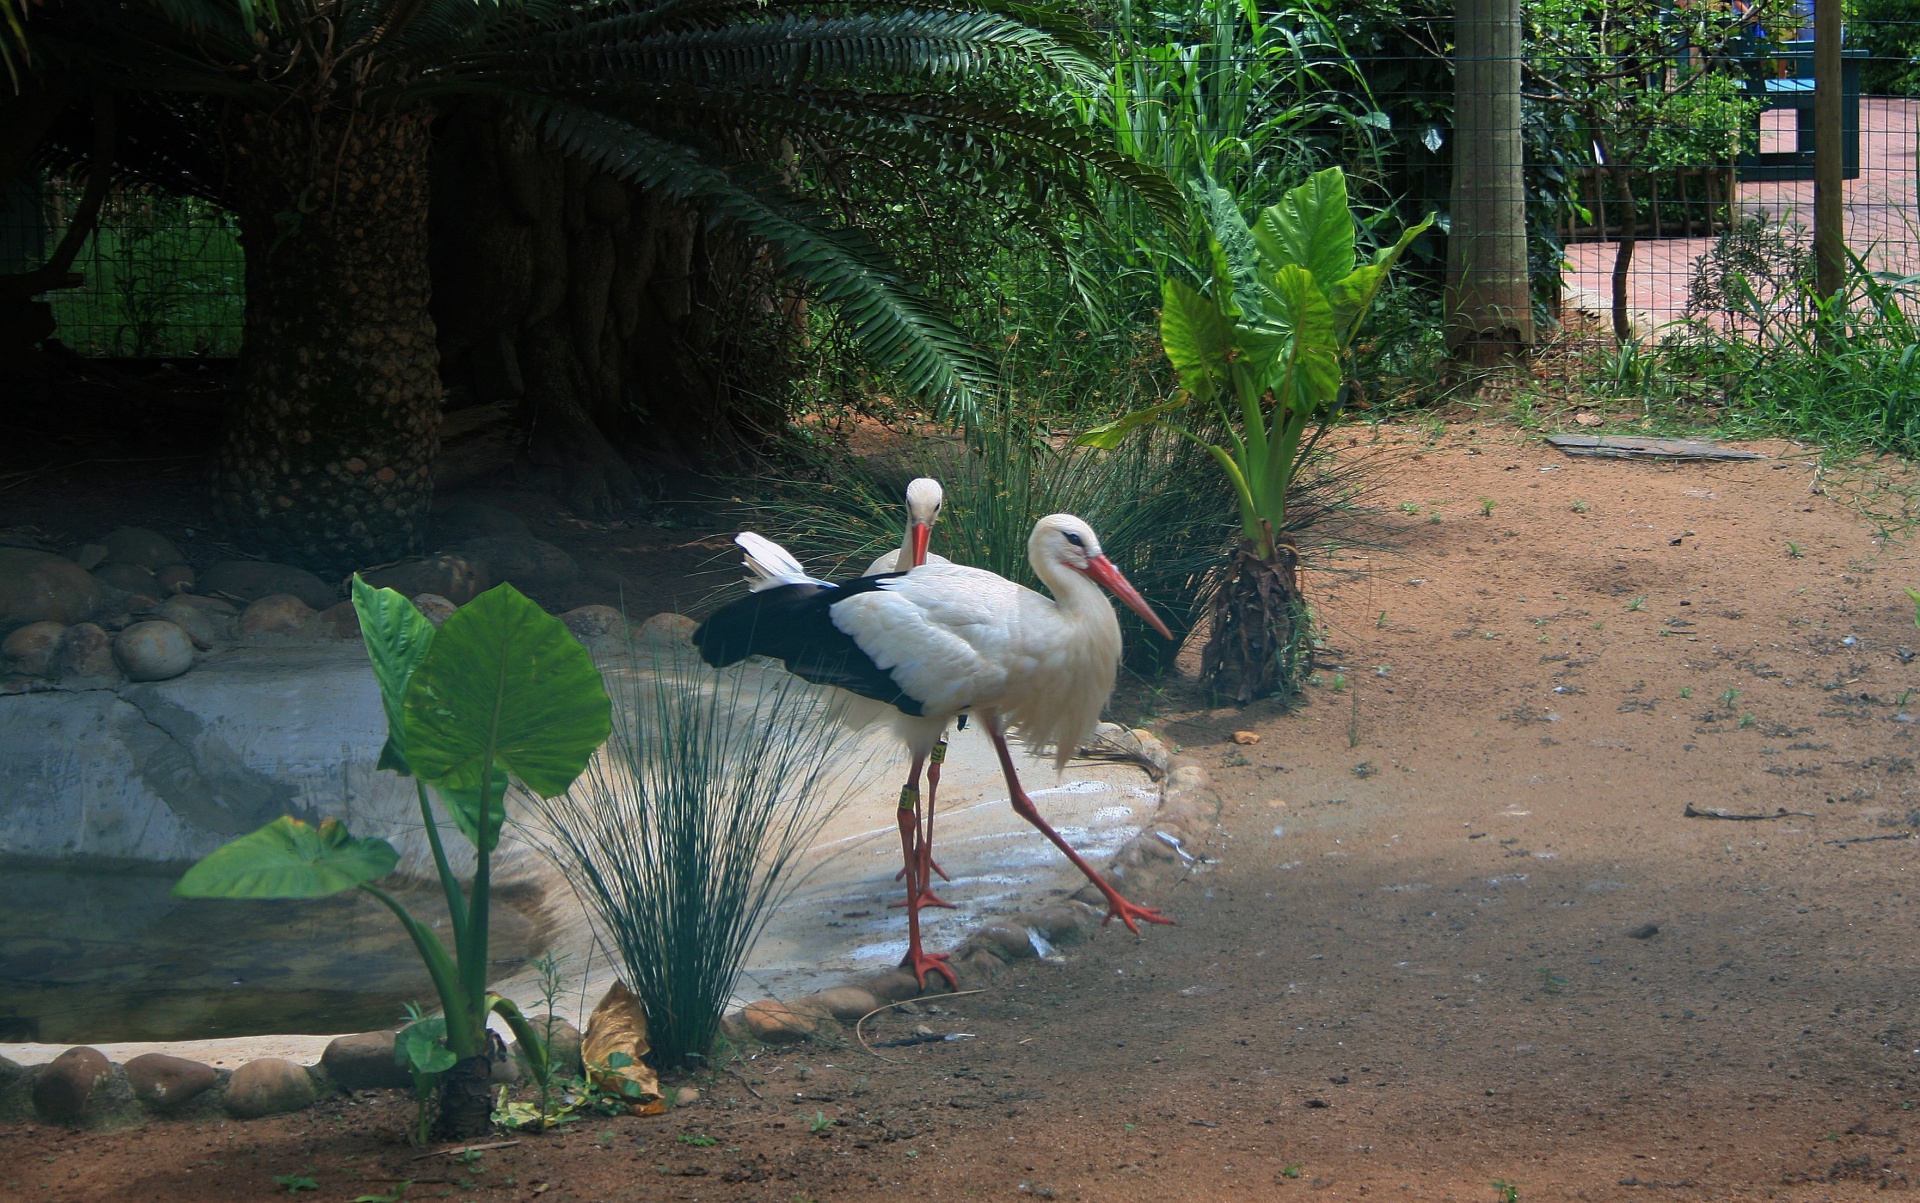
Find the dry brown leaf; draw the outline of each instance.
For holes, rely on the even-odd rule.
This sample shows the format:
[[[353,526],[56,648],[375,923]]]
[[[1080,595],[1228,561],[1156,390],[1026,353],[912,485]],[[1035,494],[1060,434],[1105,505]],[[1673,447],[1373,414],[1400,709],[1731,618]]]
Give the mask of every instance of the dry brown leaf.
[[[644,1013],[639,1001],[621,980],[616,979],[589,1019],[582,1043],[582,1058],[596,1086],[604,1092],[629,1100],[628,1113],[638,1115],[660,1114],[665,1108],[657,1076],[643,1061],[650,1047]],[[627,1063],[614,1067],[608,1063],[615,1053],[624,1054]],[[639,1093],[628,1087],[622,1083],[631,1083]]]
[[[1232,739],[1234,743],[1244,746],[1250,746],[1259,743],[1262,737],[1259,733],[1247,730],[1239,730],[1232,733]]]
[[[1574,420],[1577,424],[1586,427],[1596,426],[1602,424],[1604,420],[1600,415],[1590,412],[1580,412],[1575,415]]]

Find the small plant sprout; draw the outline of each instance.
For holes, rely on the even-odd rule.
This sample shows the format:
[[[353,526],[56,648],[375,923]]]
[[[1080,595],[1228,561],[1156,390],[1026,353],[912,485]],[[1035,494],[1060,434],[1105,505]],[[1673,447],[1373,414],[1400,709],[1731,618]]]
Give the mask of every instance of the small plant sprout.
[[[1282,1176],[1288,1179],[1297,1179],[1302,1176],[1304,1166],[1296,1164],[1281,1167],[1279,1172]]]
[[[1916,627],[1920,627],[1920,591],[1910,588],[1904,590],[1915,606],[1915,611],[1914,620]]]
[[[320,1188],[317,1180],[311,1176],[312,1172],[311,1167],[305,1167],[299,1173],[273,1176],[271,1180],[290,1194],[296,1194],[302,1191],[316,1191]]]
[[[1332,679],[1331,688],[1336,692],[1344,690],[1347,686],[1347,679],[1345,675],[1341,673],[1336,673]]]
[[[1519,1203],[1520,1199],[1519,1190],[1517,1184],[1502,1180],[1494,1180],[1491,1185],[1500,1192],[1497,1203]]]
[[[1590,508],[1589,503],[1583,500],[1575,500],[1569,508],[1573,513],[1584,513],[1588,512]]]
[[[1569,983],[1567,979],[1550,968],[1543,966],[1536,970],[1540,978],[1541,988],[1544,993],[1551,995],[1556,995],[1562,992]]]
[[[1683,686],[1679,691],[1679,697],[1682,699],[1690,699],[1693,695],[1693,691],[1691,686]]]
[[[1743,729],[1751,728],[1755,725],[1756,721],[1754,716],[1750,712],[1742,715],[1739,721],[1738,726]]]
[[[1627,603],[1624,608],[1626,612],[1637,612],[1643,610],[1647,599],[1646,595],[1642,594],[1634,598]]]
[[[1743,692],[1736,688],[1728,687],[1720,696],[1719,700],[1721,708],[1732,711],[1737,700]]]
[[[1798,544],[1789,540],[1786,545],[1787,551],[1790,557],[1796,559],[1804,558],[1804,549]]]
[[[681,1134],[676,1138],[681,1143],[688,1146],[705,1148],[714,1146],[719,1143],[718,1139],[703,1133],[695,1133],[691,1134]]]
[[[1479,511],[1482,517],[1491,517],[1496,507],[1494,499],[1482,496],[1479,500]]]
[[[1421,507],[1418,503],[1410,501],[1403,501],[1398,506],[1399,510],[1404,513],[1410,515],[1417,515],[1420,511]]]
[[[1384,630],[1389,629],[1389,625],[1387,615],[1387,611],[1382,610],[1376,620],[1376,628]]]
[[[1391,669],[1391,665],[1382,664],[1373,666],[1376,677],[1385,677],[1389,676]]]
[[[826,1131],[836,1124],[838,1120],[825,1116],[823,1111],[816,1110],[815,1115],[807,1120],[810,1132],[817,1134]]]
[[[1443,520],[1442,516],[1436,509],[1430,515],[1428,520],[1430,524],[1440,524]]]

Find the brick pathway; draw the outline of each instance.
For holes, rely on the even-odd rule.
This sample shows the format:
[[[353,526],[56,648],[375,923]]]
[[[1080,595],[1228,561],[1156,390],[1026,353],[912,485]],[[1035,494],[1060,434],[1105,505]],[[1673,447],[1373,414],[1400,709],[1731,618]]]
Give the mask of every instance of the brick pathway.
[[[1920,271],[1920,194],[1916,189],[1916,139],[1920,124],[1920,99],[1864,98],[1861,113],[1861,175],[1845,184],[1846,227],[1849,244],[1873,270],[1906,274]],[[1684,312],[1695,259],[1711,248],[1711,238],[1639,240],[1630,273],[1630,293],[1636,326],[1646,332],[1676,319]],[[1571,302],[1600,314],[1608,311],[1616,242],[1582,242],[1567,248],[1571,264],[1565,277]],[[1737,201],[1743,213],[1799,224],[1811,237],[1813,193],[1812,181],[1770,181],[1739,184]],[[1763,115],[1762,149],[1791,150],[1793,112],[1776,110]]]

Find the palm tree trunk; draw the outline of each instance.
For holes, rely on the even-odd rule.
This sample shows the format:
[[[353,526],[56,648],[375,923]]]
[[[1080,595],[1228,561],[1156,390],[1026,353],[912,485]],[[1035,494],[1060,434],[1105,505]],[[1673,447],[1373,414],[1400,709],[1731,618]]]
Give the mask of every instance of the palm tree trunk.
[[[238,211],[246,257],[246,311],[238,399],[229,417],[215,467],[216,506],[237,544],[323,572],[341,573],[419,551],[428,517],[441,397],[426,248],[431,114],[303,113],[290,110],[245,115],[233,141],[239,168]]]
[[[1611,297],[1612,323],[1617,342],[1624,344],[1632,337],[1629,285],[1631,266],[1637,243],[1637,204],[1631,182],[1631,167],[1615,166],[1610,170],[1622,212],[1616,257],[1611,276]]]

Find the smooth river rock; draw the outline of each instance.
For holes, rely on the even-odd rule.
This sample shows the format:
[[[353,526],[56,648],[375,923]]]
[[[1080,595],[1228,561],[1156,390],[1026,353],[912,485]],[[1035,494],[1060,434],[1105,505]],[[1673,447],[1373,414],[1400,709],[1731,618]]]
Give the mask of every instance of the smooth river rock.
[[[112,637],[98,624],[83,621],[67,628],[56,663],[60,679],[82,682],[91,682],[117,679],[120,675],[112,650]]]
[[[135,1097],[158,1110],[178,1107],[201,1095],[217,1083],[219,1074],[213,1067],[190,1059],[156,1053],[135,1056],[125,1064],[124,1069]]]
[[[101,601],[100,585],[90,574],[68,559],[49,553],[24,548],[0,547],[0,634],[33,622],[52,621],[68,625],[90,619]]]
[[[33,676],[49,676],[56,670],[55,663],[68,628],[57,622],[35,622],[17,629],[0,641],[0,664],[8,671]]]
[[[312,1104],[318,1096],[317,1086],[307,1070],[294,1062],[279,1058],[261,1058],[241,1065],[228,1081],[224,1103],[229,1114],[241,1119],[256,1118],[300,1110]]]
[[[335,589],[315,575],[297,567],[257,561],[225,561],[208,568],[200,577],[197,588],[202,594],[224,594],[246,604],[273,594],[292,594],[314,610],[324,609],[339,599]]]
[[[129,680],[139,682],[164,681],[185,673],[193,665],[194,645],[186,631],[172,622],[157,619],[138,622],[126,627],[113,639],[114,658]]]
[[[40,1071],[32,1088],[32,1099],[37,1112],[44,1118],[55,1122],[72,1123],[85,1118],[90,1102],[111,1077],[112,1065],[102,1053],[90,1047],[76,1047],[64,1051]]]
[[[327,1045],[321,1057],[321,1065],[330,1081],[341,1089],[354,1090],[412,1087],[411,1072],[396,1061],[395,1042],[400,1028],[338,1036]]]
[[[315,610],[299,597],[289,593],[277,593],[262,597],[250,603],[241,614],[236,625],[238,633],[244,637],[277,636],[297,636],[306,634],[315,615]]]
[[[97,541],[106,551],[105,563],[137,566],[150,571],[156,571],[166,566],[180,564],[184,558],[176,545],[167,537],[149,529],[124,525]]]

